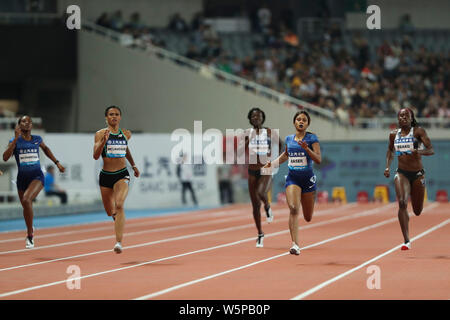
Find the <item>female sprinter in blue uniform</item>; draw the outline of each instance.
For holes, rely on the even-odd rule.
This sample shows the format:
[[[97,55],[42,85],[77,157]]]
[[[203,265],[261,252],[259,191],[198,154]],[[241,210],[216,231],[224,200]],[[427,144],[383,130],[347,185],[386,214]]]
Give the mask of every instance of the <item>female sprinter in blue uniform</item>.
[[[296,129],[296,134],[287,136],[285,142],[285,151],[276,159],[266,164],[264,168],[277,167],[288,160],[289,173],[286,179],[286,197],[290,212],[289,222],[289,226],[292,242],[292,246],[289,252],[296,255],[300,255],[300,249],[298,245],[298,215],[301,203],[304,218],[307,223],[311,221],[314,209],[316,188],[316,177],[312,168],[312,162],[321,163],[321,154],[319,141],[316,135],[310,132],[306,131],[311,122],[309,114],[305,111],[300,111],[295,114],[293,121]]]
[[[398,166],[394,180],[396,193],[399,207],[398,212],[398,217],[404,239],[404,243],[400,250],[409,250],[411,247],[409,239],[409,216],[407,210],[408,198],[410,194],[414,214],[418,216],[422,213],[425,189],[425,173],[421,158],[422,155],[427,156],[433,155],[434,151],[430,140],[425,130],[418,126],[412,110],[408,108],[403,108],[398,113],[398,122],[399,128],[392,131],[389,137],[389,143],[386,158],[386,168],[384,172],[385,177],[389,178],[390,174],[390,166],[394,156],[394,151],[398,158]]]
[[[265,120],[265,114],[260,108],[252,108],[247,115],[249,121],[253,128],[246,131],[245,138],[245,149],[248,149],[249,164],[248,165],[248,186],[252,207],[253,216],[258,233],[256,247],[263,247],[263,243],[264,235],[261,224],[261,215],[260,210],[262,201],[264,205],[264,209],[266,213],[266,219],[268,223],[273,222],[273,215],[268,197],[268,193],[272,183],[272,175],[267,175],[261,174],[261,169],[264,165],[271,155],[271,137],[274,136],[278,141],[281,150],[281,142],[277,135],[274,134],[270,128],[262,127]]]
[[[130,176],[126,166],[125,157],[129,162],[133,169],[135,177],[139,177],[140,173],[134,162],[128,147],[128,141],[131,137],[131,131],[120,128],[121,112],[120,108],[115,106],[106,107],[105,114],[107,127],[96,132],[93,156],[96,161],[101,155],[103,159],[103,167],[100,173],[99,182],[103,204],[107,214],[113,218],[115,225],[116,243],[113,250],[117,253],[121,253],[123,249],[122,245],[123,231],[125,222],[124,203],[128,193],[128,185],[130,180]]]
[[[32,202],[43,188],[44,184],[44,176],[40,166],[39,147],[41,148],[47,157],[53,161],[58,168],[60,172],[64,172],[65,168],[60,164],[51,151],[45,144],[40,136],[35,135],[31,135],[32,121],[29,116],[23,116],[19,119],[15,129],[15,137],[10,140],[6,150],[3,154],[3,160],[6,161],[14,154],[18,168],[18,173],[16,182],[18,193],[23,209],[23,214],[27,229],[26,248],[34,248],[33,221],[33,213]]]

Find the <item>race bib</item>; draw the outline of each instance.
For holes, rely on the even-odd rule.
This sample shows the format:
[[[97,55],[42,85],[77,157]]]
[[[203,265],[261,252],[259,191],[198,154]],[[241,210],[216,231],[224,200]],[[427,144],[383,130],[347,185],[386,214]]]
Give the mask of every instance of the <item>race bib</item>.
[[[23,153],[19,154],[19,162],[21,166],[27,166],[34,165],[38,163],[39,163],[39,156],[37,152],[31,152],[29,153]]]
[[[106,153],[107,157],[114,158],[118,158],[127,156],[126,155],[127,145],[125,144],[108,144],[106,148]]]
[[[307,160],[306,156],[300,156],[296,157],[289,157],[289,160],[288,165],[289,169],[297,170],[301,170],[307,167]]]
[[[396,139],[394,143],[394,147],[396,151],[396,155],[400,155],[411,154],[414,149],[414,139],[412,138],[402,138],[400,139]]]

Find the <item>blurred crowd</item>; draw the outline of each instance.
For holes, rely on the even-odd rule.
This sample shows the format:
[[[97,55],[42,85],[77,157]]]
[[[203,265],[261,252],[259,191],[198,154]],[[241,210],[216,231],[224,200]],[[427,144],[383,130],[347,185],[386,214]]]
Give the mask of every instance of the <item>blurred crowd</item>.
[[[410,37],[413,31],[413,27],[409,20],[408,30],[403,31],[403,37],[392,42],[384,41],[375,51],[371,50],[367,39],[360,34],[354,34],[351,43],[351,48],[344,46],[341,31],[337,25],[331,25],[320,39],[312,41],[302,41],[283,20],[276,27],[271,21],[271,14],[267,7],[261,7],[256,14],[258,20],[255,31],[260,34],[262,40],[252,43],[253,55],[244,57],[234,56],[223,48],[220,34],[209,24],[205,23],[202,13],[197,13],[189,24],[177,13],[173,15],[167,25],[168,30],[187,37],[190,44],[184,55],[189,58],[237,76],[253,81],[277,91],[335,112],[337,119],[344,124],[354,124],[355,118],[394,117],[401,106],[408,106],[414,109],[418,117],[427,117],[450,118],[449,73],[450,68],[449,52],[434,53],[423,46],[414,47]],[[165,48],[164,39],[156,37],[151,29],[143,24],[138,13],[132,14],[128,23],[123,20],[120,10],[109,17],[106,13],[97,19],[97,24],[130,35],[133,39],[133,44],[140,45],[147,43]]]

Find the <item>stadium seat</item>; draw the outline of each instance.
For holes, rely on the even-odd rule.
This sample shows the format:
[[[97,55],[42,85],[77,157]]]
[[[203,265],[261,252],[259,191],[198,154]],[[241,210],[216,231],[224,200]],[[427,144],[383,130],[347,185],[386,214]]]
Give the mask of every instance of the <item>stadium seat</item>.
[[[436,195],[436,200],[437,202],[441,202],[443,203],[448,202],[448,194],[446,190],[440,189],[442,190],[437,190]]]

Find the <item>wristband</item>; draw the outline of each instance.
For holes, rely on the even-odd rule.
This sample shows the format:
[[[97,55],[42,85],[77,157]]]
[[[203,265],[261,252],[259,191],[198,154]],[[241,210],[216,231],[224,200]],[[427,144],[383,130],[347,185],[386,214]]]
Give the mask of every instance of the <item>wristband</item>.
[[[54,163],[56,166],[59,162],[59,160],[56,160]]]

